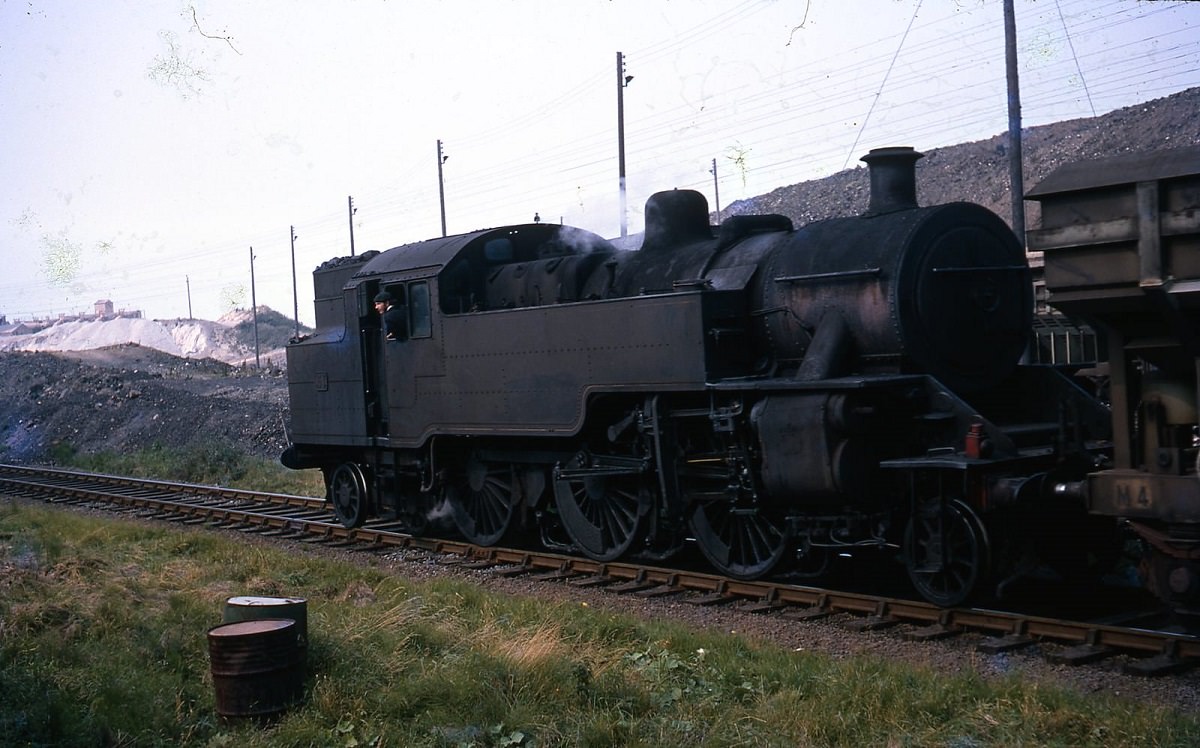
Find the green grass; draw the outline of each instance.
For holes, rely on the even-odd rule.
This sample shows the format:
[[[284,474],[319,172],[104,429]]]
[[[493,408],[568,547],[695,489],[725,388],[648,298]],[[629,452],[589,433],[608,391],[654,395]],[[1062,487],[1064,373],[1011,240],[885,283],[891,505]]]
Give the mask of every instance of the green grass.
[[[211,485],[255,491],[264,491],[322,498],[325,494],[323,479],[319,470],[293,471],[277,462],[247,455],[232,444],[221,442],[194,444],[183,451],[159,446],[137,452],[121,453],[111,452],[81,453],[68,446],[58,445],[51,456],[57,464],[91,472]]]
[[[817,653],[787,651],[732,636],[628,618],[578,604],[496,596],[460,580],[413,581],[371,565],[349,564],[197,530],[147,526],[0,500],[0,742],[13,745],[364,746],[972,746],[1012,745],[1181,746],[1200,743],[1200,724],[1192,717],[1109,698],[1087,697],[1012,679],[996,681],[913,668],[865,657],[835,660]],[[268,725],[226,725],[216,717],[205,631],[220,622],[225,599],[248,594],[306,597],[310,638],[305,701]]]

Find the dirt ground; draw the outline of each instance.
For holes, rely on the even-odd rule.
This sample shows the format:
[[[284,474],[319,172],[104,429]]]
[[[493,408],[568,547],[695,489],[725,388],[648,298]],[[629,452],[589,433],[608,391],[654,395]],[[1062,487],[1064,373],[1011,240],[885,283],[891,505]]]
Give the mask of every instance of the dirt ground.
[[[35,463],[48,461],[57,445],[66,445],[85,453],[142,449],[157,445],[173,449],[222,441],[258,456],[277,457],[286,446],[287,386],[282,370],[240,368],[209,359],[185,359],[133,344],[78,352],[2,352],[0,360],[0,460],[12,463]]]

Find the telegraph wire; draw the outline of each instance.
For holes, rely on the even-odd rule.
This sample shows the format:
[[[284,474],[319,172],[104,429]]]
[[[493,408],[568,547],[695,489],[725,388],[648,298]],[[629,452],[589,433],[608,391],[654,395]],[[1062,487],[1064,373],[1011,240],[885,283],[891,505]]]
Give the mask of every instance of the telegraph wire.
[[[843,170],[847,167],[852,156],[857,147],[862,133],[866,127],[891,73],[920,10],[922,2],[919,0],[907,27],[899,42],[878,89],[865,116],[843,165]]]
[[[1086,79],[1080,66],[1078,58],[1075,52],[1074,47],[1059,0],[1055,0],[1055,4],[1072,57],[1075,63],[1075,67],[1078,73],[1091,110],[1092,116],[1096,117],[1096,111],[1087,87]]]

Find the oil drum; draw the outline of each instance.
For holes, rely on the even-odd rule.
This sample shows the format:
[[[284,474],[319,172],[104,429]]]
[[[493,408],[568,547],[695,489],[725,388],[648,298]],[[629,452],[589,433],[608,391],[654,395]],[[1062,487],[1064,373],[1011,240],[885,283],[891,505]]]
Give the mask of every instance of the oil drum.
[[[298,644],[302,651],[306,649],[308,640],[307,623],[307,601],[302,598],[251,596],[238,596],[229,598],[226,602],[222,620],[226,623],[264,619],[293,619],[296,623],[296,633]]]
[[[224,719],[251,718],[268,718],[281,712],[300,698],[303,684],[303,657],[298,645],[297,622],[291,619],[262,619],[221,624],[210,629],[207,636],[218,714]]]

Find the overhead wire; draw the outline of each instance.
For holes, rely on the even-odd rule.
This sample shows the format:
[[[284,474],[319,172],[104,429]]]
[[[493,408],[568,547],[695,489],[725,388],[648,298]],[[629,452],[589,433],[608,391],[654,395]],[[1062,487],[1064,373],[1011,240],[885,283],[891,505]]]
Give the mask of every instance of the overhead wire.
[[[871,114],[878,102],[884,88],[892,71],[920,10],[922,2],[918,1],[907,26],[898,44],[895,52],[888,66],[880,85],[871,101],[871,103],[860,127],[842,168],[846,168],[853,152],[857,147],[859,140],[869,121]]]
[[[521,169],[527,172],[534,172],[547,167],[547,160],[559,161],[566,160],[561,154],[569,151],[553,151],[546,149],[543,153],[546,158],[531,158],[523,156],[502,163],[496,171],[475,173],[471,185],[459,185],[466,190],[455,194],[458,199],[471,198],[471,192],[491,194],[497,184],[513,181],[514,175],[513,169]],[[575,133],[570,148],[574,156],[572,170],[581,171],[584,165],[602,162],[606,157],[606,149],[611,147],[606,143],[600,144],[597,140],[605,139],[605,128],[599,127],[590,134]],[[658,135],[651,129],[639,129],[639,137],[650,141],[650,151],[662,144],[654,138],[666,138],[683,126],[680,121],[680,110],[671,110],[671,119],[661,119],[661,124],[655,126],[659,131]],[[839,86],[848,98],[854,97],[846,85],[832,80],[833,85]],[[898,85],[905,78],[892,76],[893,84]],[[754,126],[762,130],[772,122],[765,122]],[[913,75],[908,77],[914,84],[920,77]],[[659,49],[670,50],[670,45],[662,45]],[[493,196],[489,199],[494,201],[499,198]],[[826,108],[834,106],[831,101]]]

